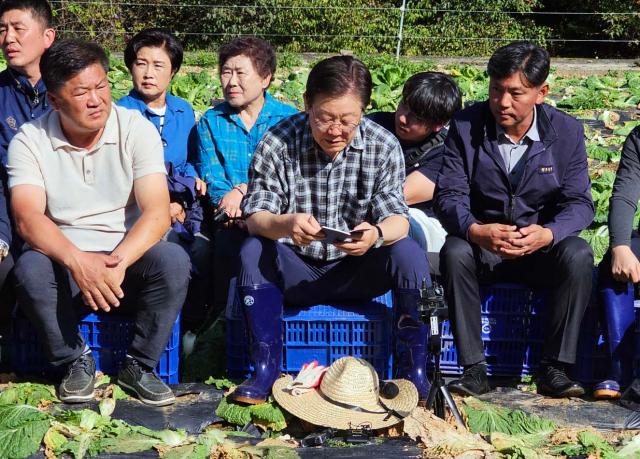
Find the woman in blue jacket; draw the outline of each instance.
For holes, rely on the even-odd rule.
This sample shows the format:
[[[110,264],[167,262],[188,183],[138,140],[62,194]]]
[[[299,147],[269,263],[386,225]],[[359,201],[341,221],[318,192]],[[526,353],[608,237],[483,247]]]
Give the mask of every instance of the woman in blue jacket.
[[[207,186],[199,177],[194,167],[189,161],[189,152],[195,130],[195,117],[193,109],[187,101],[168,93],[169,86],[174,75],[178,72],[183,60],[183,47],[173,34],[161,29],[146,29],[135,35],[128,43],[124,55],[125,63],[131,73],[134,87],[129,94],[118,101],[118,105],[138,111],[157,127],[163,142],[165,163],[167,167],[169,188],[171,197],[170,210],[172,229],[167,238],[183,245],[190,254],[196,282],[192,284],[191,293],[183,319],[188,322],[191,315],[195,325],[200,321],[206,297],[205,286],[209,277],[210,242],[208,238],[199,231],[203,216],[198,197],[205,195]]]

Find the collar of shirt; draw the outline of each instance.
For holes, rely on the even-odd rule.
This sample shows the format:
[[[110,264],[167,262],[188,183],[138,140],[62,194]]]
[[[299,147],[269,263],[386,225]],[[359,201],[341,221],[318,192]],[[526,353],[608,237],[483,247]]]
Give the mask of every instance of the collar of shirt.
[[[34,87],[26,76],[10,68],[7,68],[9,73],[13,79],[13,84],[16,90],[25,94],[33,104],[37,104],[40,98],[45,96],[46,89],[44,83],[41,78]]]
[[[147,118],[161,116],[151,110],[141,97],[139,93],[134,89],[128,95],[133,99],[135,107],[138,111],[145,113]],[[183,108],[177,103],[177,98],[173,95],[166,93],[166,109],[165,116],[169,115],[169,113],[173,114],[175,112],[184,112]]]
[[[514,142],[506,133],[504,129],[500,125],[496,123],[496,131],[499,144],[500,143],[507,143],[515,145],[522,144],[528,139],[531,143],[541,140],[538,129],[537,124],[538,113],[537,115],[538,106],[534,106],[534,114],[532,124],[528,130],[519,142]]]
[[[58,112],[51,112],[48,121],[48,132],[50,132],[51,143],[54,150],[60,149],[68,151],[70,150],[81,151],[86,149],[71,145],[62,130]],[[112,107],[103,132],[98,141],[91,151],[97,151],[102,145],[109,144],[117,144],[119,140],[119,135],[115,111],[113,105]]]
[[[256,120],[255,125],[266,123],[273,116],[281,116],[277,112],[276,108],[277,102],[275,98],[269,93],[265,91],[264,95],[265,99],[263,106]],[[236,109],[231,106],[226,100],[213,108],[212,113],[217,116],[226,116],[233,120],[244,128],[244,124],[240,119],[239,115]]]

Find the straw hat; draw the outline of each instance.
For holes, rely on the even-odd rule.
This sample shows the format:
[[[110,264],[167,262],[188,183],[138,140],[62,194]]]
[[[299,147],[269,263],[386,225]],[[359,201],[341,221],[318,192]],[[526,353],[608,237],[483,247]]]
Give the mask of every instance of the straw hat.
[[[414,384],[407,380],[400,379],[383,382],[383,389],[381,394],[378,377],[374,368],[365,360],[353,357],[344,357],[335,361],[326,372],[319,387],[301,395],[293,395],[287,387],[292,380],[290,375],[277,379],[272,388],[273,396],[279,405],[294,416],[316,425],[340,429],[357,428],[362,425],[368,425],[372,429],[384,428],[398,423],[416,407],[418,402],[418,394]]]

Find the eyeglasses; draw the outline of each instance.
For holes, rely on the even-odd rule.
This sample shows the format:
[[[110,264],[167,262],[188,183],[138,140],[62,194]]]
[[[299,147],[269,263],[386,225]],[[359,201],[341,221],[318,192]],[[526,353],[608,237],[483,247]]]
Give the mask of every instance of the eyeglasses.
[[[311,113],[313,122],[317,126],[319,130],[323,132],[327,132],[333,127],[339,127],[343,135],[347,135],[352,133],[359,125],[361,121],[362,117],[362,112],[360,112],[360,117],[356,123],[347,123],[340,121],[329,120],[325,121],[318,118],[312,108],[308,111]]]

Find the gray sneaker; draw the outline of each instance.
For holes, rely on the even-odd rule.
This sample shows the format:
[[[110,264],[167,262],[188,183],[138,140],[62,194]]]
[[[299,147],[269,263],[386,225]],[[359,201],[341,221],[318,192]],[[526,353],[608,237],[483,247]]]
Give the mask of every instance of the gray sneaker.
[[[90,353],[82,355],[68,365],[66,372],[58,388],[58,396],[61,401],[68,403],[80,403],[90,401],[94,399],[94,391],[96,367],[95,361]]]
[[[133,358],[127,357],[118,375],[118,384],[123,388],[132,392],[145,404],[156,406],[163,406],[175,403],[175,397],[171,389],[163,382],[159,378],[152,369],[148,369]]]

